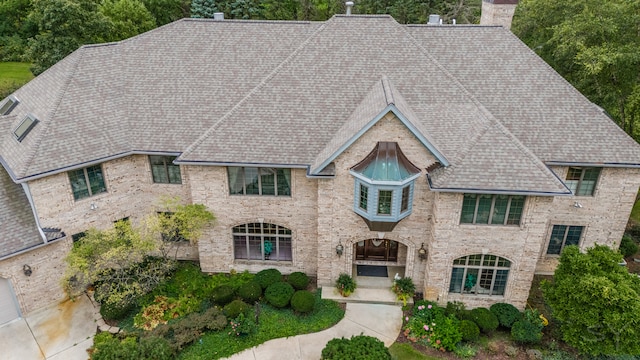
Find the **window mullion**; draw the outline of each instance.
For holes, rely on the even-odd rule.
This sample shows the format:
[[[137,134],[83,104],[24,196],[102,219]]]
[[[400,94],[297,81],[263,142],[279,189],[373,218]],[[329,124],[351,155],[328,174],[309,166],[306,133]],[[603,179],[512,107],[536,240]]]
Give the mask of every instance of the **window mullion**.
[[[277,172],[278,174],[278,170],[277,168],[273,168],[274,180],[274,196],[278,196],[278,177]]]
[[[262,186],[261,181],[262,175],[261,168],[258,167],[257,169],[258,185],[259,195],[262,195]]]
[[[245,171],[245,167],[241,167],[241,172],[243,187],[243,195],[245,195],[247,194],[246,189],[246,182]]]
[[[571,227],[567,225],[565,228],[565,232],[564,233],[562,242],[561,251],[562,253],[562,249],[565,247],[567,236],[568,238],[568,233],[570,228]]]
[[[586,173],[585,168],[582,168],[581,171],[580,180],[579,180],[576,192],[576,195],[579,195],[581,190],[582,185],[585,174]]]
[[[85,180],[85,184],[86,184],[89,196],[89,197],[93,195],[89,180],[87,168],[85,168],[83,169],[83,173]]]
[[[461,294],[464,294],[466,281],[467,275],[468,267],[465,266],[464,268],[462,280],[461,289]]]
[[[473,218],[472,223],[475,224],[476,222],[478,210],[480,198],[480,195],[477,195],[476,198],[476,206],[475,206]]]
[[[492,224],[492,219],[494,211],[496,198],[496,195],[493,195],[492,198],[491,206],[490,207],[489,216],[487,224]]]

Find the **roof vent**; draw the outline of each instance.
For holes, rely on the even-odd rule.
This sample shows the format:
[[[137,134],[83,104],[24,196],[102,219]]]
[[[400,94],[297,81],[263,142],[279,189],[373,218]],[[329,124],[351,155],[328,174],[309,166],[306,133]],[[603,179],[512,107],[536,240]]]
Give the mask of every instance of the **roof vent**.
[[[214,14],[213,19],[216,20],[221,21],[219,20],[224,20],[224,13],[222,12],[217,12],[215,13]]]
[[[351,15],[351,11],[353,6],[354,6],[354,2],[352,1],[348,1],[345,3],[346,7],[346,15],[349,16]]]
[[[440,15],[436,14],[433,14],[429,15],[428,25],[437,25],[441,24],[441,22]]]

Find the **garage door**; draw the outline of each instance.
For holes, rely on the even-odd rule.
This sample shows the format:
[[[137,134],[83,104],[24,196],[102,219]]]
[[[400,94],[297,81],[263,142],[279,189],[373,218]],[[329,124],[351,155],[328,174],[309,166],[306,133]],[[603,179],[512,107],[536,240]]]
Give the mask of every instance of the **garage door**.
[[[10,282],[8,279],[0,278],[0,325],[8,322],[20,317],[18,305]]]

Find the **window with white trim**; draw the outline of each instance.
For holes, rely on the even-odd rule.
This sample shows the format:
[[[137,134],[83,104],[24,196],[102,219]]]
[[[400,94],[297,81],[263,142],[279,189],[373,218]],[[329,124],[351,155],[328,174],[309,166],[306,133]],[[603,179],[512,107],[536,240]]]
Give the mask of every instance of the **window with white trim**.
[[[454,260],[450,284],[449,292],[454,293],[498,296],[504,295],[511,264],[509,260],[495,255],[483,254],[475,254],[459,258]]]
[[[232,232],[233,237],[234,255],[235,259],[281,261],[292,261],[292,239],[291,230],[278,225],[267,223],[249,223],[233,227]]]

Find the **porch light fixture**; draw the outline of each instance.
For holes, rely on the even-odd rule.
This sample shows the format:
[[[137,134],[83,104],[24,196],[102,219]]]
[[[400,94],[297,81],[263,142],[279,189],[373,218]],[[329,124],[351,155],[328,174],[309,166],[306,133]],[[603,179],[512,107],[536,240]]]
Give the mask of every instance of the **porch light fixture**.
[[[427,257],[427,251],[424,246],[424,243],[422,243],[420,249],[418,251],[419,258],[422,260],[425,260]]]
[[[336,247],[336,253],[339,257],[340,256],[342,255],[344,250],[344,246],[343,246],[340,241],[339,243]]]
[[[30,266],[26,264],[24,265],[23,266],[23,273],[27,276],[31,276],[32,272],[32,270]]]

